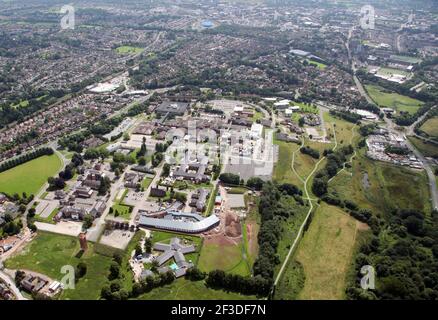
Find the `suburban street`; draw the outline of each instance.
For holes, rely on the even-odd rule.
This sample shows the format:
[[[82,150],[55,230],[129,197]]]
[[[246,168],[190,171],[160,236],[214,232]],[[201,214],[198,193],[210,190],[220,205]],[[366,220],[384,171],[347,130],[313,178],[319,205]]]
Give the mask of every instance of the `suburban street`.
[[[13,280],[5,273],[1,270],[0,271],[0,279],[7,284],[10,289],[19,301],[20,300],[29,300],[22,295],[20,291],[16,286]]]

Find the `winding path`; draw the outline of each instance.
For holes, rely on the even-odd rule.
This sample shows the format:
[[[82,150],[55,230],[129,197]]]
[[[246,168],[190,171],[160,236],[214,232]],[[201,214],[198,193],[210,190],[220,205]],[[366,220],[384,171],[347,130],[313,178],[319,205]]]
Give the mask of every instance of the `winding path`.
[[[311,179],[317,170],[319,166],[327,157],[322,157],[315,165],[312,171],[303,182],[304,182],[304,189],[305,195],[307,199],[306,199],[309,203],[310,207],[304,220],[300,227],[300,228],[293,242],[283,263],[275,279],[274,284],[274,289],[280,280],[283,273],[288,263],[290,258],[296,247],[301,237],[304,230],[305,225],[307,224],[314,207],[313,201],[310,195],[308,188],[308,184]],[[334,136],[335,144],[332,150],[334,151],[338,145],[336,137],[336,133],[334,129]],[[298,176],[301,181],[302,179],[296,172],[294,168],[294,163],[295,157],[293,157],[292,162],[292,168],[294,172]],[[304,140],[302,140],[302,145],[304,144]],[[333,130],[334,126],[332,122]]]

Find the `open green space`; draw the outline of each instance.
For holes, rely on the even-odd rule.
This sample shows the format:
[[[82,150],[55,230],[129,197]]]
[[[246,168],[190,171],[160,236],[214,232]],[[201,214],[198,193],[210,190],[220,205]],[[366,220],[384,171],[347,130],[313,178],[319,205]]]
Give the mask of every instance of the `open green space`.
[[[292,169],[293,152],[297,151],[300,148],[300,145],[294,143],[290,143],[282,141],[279,141],[275,139],[274,144],[278,145],[279,150],[278,155],[278,162],[274,166],[273,180],[279,183],[283,183],[287,182],[295,184],[299,186],[303,183],[299,179],[295,174]],[[299,153],[298,151],[296,155]]]
[[[423,102],[409,97],[398,94],[399,93],[390,92],[379,86],[371,85],[366,85],[365,87],[372,100],[381,107],[385,107],[392,108],[398,112],[407,112],[412,114],[416,112],[423,104]]]
[[[62,168],[62,162],[56,154],[48,156],[43,156],[25,163],[1,173],[0,174],[0,192],[4,192],[10,194],[26,192],[28,195],[33,194],[35,195],[43,186],[47,181],[48,178],[55,175]]]
[[[231,292],[227,292],[222,290],[215,290],[207,287],[204,281],[190,281],[183,278],[179,278],[169,285],[157,288],[154,289],[138,297],[139,300],[253,300],[258,299],[254,296],[249,296]]]
[[[433,117],[429,119],[420,127],[420,131],[421,130],[431,137],[435,137],[438,138],[438,117]]]
[[[296,252],[295,259],[301,264],[305,279],[303,289],[298,296],[299,299],[310,300],[321,299],[336,300],[345,298],[346,276],[352,258],[356,237],[360,224],[354,219],[338,208],[323,204],[316,210],[311,224],[309,228],[306,232]],[[298,272],[298,280],[301,278]],[[361,227],[366,230],[365,226]]]
[[[118,217],[122,218],[126,220],[129,220],[131,216],[132,211],[132,207],[127,205],[120,204],[116,204],[112,206],[113,211],[113,215],[116,217]]]
[[[390,68],[388,68],[382,67],[384,68],[380,68],[378,72],[379,75],[390,76],[397,74],[402,75],[407,77],[411,74],[409,72],[402,70]]]
[[[227,193],[232,194],[243,194],[247,192],[249,190],[243,187],[231,187],[233,188],[229,188],[231,189],[227,191]]]
[[[78,239],[72,237],[49,233],[39,232],[35,239],[20,253],[7,260],[5,266],[11,269],[21,269],[35,271],[46,275],[53,279],[60,280],[66,275],[61,273],[61,268],[66,265],[71,265],[75,268],[79,262],[84,262],[87,266],[87,272],[84,277],[77,281],[73,290],[64,290],[59,299],[86,300],[94,300],[99,299],[102,286],[106,283],[108,271],[112,258],[97,254],[94,249],[94,244],[88,242],[88,250],[82,255],[80,255],[80,248]]]
[[[153,178],[147,177],[145,177],[142,182],[142,186],[145,190],[149,187],[153,180]]]
[[[426,157],[438,158],[438,144],[436,144],[429,142],[424,141],[421,139],[416,137],[410,136],[412,137],[408,137],[409,141]]]
[[[203,244],[199,259],[198,268],[203,271],[208,272],[217,269],[232,273],[239,274],[243,276],[249,276],[251,273],[247,261],[244,259],[242,254],[244,249],[241,242],[237,244],[219,244],[207,242]]]
[[[423,60],[421,59],[416,57],[408,56],[396,55],[392,55],[391,58],[395,58],[401,61],[408,62],[406,63],[411,63],[416,64],[414,63],[419,63]]]
[[[323,63],[312,60],[306,59],[307,62],[312,65],[315,65],[318,69],[323,70],[327,68],[327,65]]]
[[[361,149],[353,163],[352,168],[336,176],[329,184],[329,192],[335,192],[340,195],[342,199],[348,199],[355,202],[359,207],[371,209],[376,214],[380,214],[383,212],[390,212],[394,208],[415,209],[426,212],[430,212],[431,207],[429,199],[430,197],[427,177],[424,172],[415,171],[408,168],[392,165],[387,163],[369,160],[365,155],[365,151]]]
[[[145,50],[142,48],[130,46],[121,46],[115,49],[118,54],[124,55],[137,54],[142,52]]]

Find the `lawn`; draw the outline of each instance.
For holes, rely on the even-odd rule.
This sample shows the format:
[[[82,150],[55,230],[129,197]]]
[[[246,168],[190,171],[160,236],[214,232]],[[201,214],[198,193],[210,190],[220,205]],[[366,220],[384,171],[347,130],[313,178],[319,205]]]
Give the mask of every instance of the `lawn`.
[[[414,137],[408,137],[409,140],[424,156],[429,157],[438,158],[438,145],[436,144],[424,142],[424,141],[418,138]]]
[[[424,131],[425,133],[431,137],[435,137],[438,138],[438,117],[434,117],[430,119],[429,119],[421,126],[420,130]]]
[[[301,145],[275,140],[274,139],[274,143],[278,146],[279,150],[278,157],[278,162],[275,164],[274,169],[273,180],[279,183],[289,182],[301,187],[302,183],[298,178],[293,171],[291,166],[293,157],[293,152],[299,149]],[[299,151],[295,154],[298,155]]]
[[[227,191],[227,193],[232,194],[244,194],[249,190],[243,187],[232,187],[231,189]]]
[[[0,173],[0,192],[4,192],[10,194],[26,192],[28,195],[33,194],[35,195],[43,186],[47,181],[48,178],[55,175],[62,167],[62,162],[56,154],[48,156],[43,156],[20,165],[4,172]]]
[[[307,62],[312,65],[315,65],[318,69],[323,70],[327,68],[327,65],[319,62],[307,59],[306,60]]]
[[[377,104],[381,107],[386,107],[395,109],[398,112],[404,111],[412,114],[416,112],[423,104],[421,101],[405,96],[396,93],[385,91],[385,89],[381,87],[373,85],[365,85],[366,89],[368,93],[373,100]]]
[[[121,46],[115,49],[118,54],[124,55],[137,54],[142,52],[145,50],[142,48],[130,46]]]
[[[407,77],[411,74],[409,72],[397,69],[389,68],[380,68],[378,72],[379,75],[382,75],[387,76],[397,74],[402,75]]]
[[[236,293],[223,291],[224,290],[216,290],[206,287],[204,281],[190,281],[183,278],[179,278],[169,285],[162,287],[156,288],[138,297],[139,300],[253,300],[258,299],[254,296],[247,296]]]
[[[218,244],[205,242],[202,248],[199,259],[198,268],[203,271],[208,272],[217,269],[223,270],[227,272],[239,274],[245,276],[249,276],[250,272],[247,261],[242,257],[243,250],[242,243],[236,244]]]
[[[358,230],[360,225],[365,230],[364,226],[338,208],[324,204],[322,204],[316,211],[309,229],[305,234],[299,246],[295,256],[296,261],[302,265],[305,277],[304,286],[298,297],[299,299],[310,300],[318,300],[322,299],[326,300],[341,299],[345,299],[346,275],[351,262]],[[299,281],[300,277],[298,274],[297,278]]]
[[[116,204],[112,206],[113,211],[113,215],[116,217],[119,217],[125,219],[125,220],[129,220],[131,216],[132,211],[132,207],[127,205],[120,204]],[[118,211],[118,215],[117,213]]]
[[[142,182],[142,186],[144,189],[145,191],[148,188],[153,180],[153,178],[147,177],[145,177]]]
[[[420,58],[408,56],[394,55],[392,55],[391,58],[396,58],[402,61],[415,64],[416,63],[420,63],[422,60]]]
[[[94,244],[88,243],[89,249],[81,256],[78,255],[80,251],[79,242],[76,238],[49,233],[39,232],[36,238],[19,254],[6,261],[5,266],[11,269],[26,269],[44,274],[56,280],[61,280],[64,275],[61,272],[61,267],[65,265],[71,265],[76,267],[79,262],[84,262],[87,266],[87,273],[83,278],[79,279],[74,290],[65,290],[59,299],[86,300],[94,300],[99,299],[102,286],[106,283],[108,271],[112,259],[108,257],[98,254],[94,250]]]

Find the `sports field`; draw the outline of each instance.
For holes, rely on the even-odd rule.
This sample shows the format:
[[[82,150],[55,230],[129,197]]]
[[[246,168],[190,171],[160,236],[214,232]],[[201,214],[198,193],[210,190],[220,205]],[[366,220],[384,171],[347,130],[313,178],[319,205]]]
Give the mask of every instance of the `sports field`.
[[[56,154],[48,156],[43,156],[20,165],[4,172],[0,173],[0,192],[4,192],[10,194],[26,192],[28,195],[33,194],[35,195],[47,181],[48,178],[55,175],[62,168],[62,162]]]
[[[395,109],[398,112],[404,111],[412,114],[416,112],[423,104],[423,102],[412,98],[395,93],[386,91],[381,87],[373,85],[366,85],[365,87],[367,92],[374,101],[377,104],[381,107],[386,107]]]
[[[97,254],[94,250],[94,244],[88,243],[89,248],[81,257],[79,242],[76,238],[49,233],[39,232],[36,238],[19,254],[6,261],[5,266],[11,269],[23,269],[38,272],[46,275],[55,280],[60,280],[66,275],[61,273],[61,267],[68,265],[76,267],[79,262],[84,262],[87,266],[87,272],[85,276],[77,281],[75,289],[65,290],[61,295],[60,299],[85,299],[94,300],[99,299],[102,286],[106,283],[108,271],[111,263],[112,258]]]
[[[207,272],[218,269],[223,270],[227,272],[239,274],[245,276],[250,276],[250,271],[248,265],[242,254],[243,253],[243,249],[241,241],[235,244],[229,243],[214,243],[207,241],[205,241],[201,251],[198,263],[198,268],[203,271]]]
[[[145,50],[142,48],[130,46],[121,46],[115,49],[118,54],[125,55],[136,54],[140,53]]]

